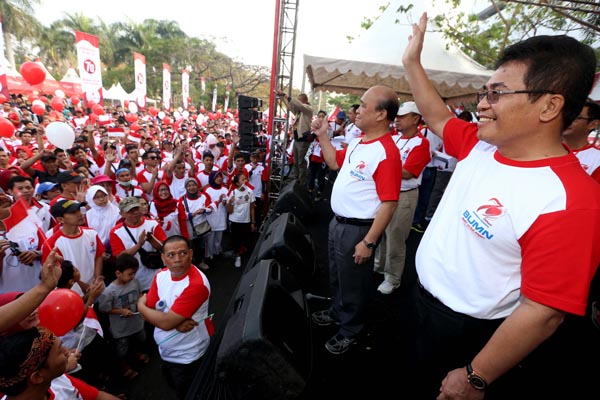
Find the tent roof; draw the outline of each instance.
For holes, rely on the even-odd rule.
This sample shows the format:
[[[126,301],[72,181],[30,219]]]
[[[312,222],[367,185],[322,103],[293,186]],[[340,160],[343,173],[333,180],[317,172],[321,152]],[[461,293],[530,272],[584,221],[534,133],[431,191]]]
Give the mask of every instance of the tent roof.
[[[403,52],[412,28],[405,14],[396,13],[399,4],[389,6],[386,10],[361,37],[355,39],[353,43],[333,49],[329,48],[327,56],[304,55],[305,70],[313,90],[325,90],[343,93],[361,94],[370,87],[376,85],[386,85],[392,87],[402,97],[410,97],[411,92],[405,77],[405,72],[401,60]],[[447,44],[441,33],[427,31],[422,56],[422,63],[432,81],[443,98],[454,98],[476,92],[486,83],[493,71],[487,69],[471,59],[451,44]],[[395,3],[405,3],[400,0]]]
[[[67,71],[63,77],[60,81],[61,82],[65,82],[72,83],[81,84],[81,79],[73,67],[69,67]]]

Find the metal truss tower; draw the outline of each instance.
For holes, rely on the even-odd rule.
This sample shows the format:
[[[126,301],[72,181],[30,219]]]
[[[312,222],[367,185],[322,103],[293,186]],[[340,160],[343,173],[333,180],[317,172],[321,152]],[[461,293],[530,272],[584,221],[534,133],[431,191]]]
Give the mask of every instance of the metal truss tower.
[[[279,89],[287,92],[292,97],[292,79],[293,75],[299,0],[277,0],[274,32],[273,55],[271,78],[271,90],[269,106],[269,118],[270,126],[268,131],[271,136],[270,145],[270,173],[268,193],[268,214],[270,214],[273,206],[278,197],[283,186],[286,175],[287,158],[286,151],[288,144],[289,119],[290,114],[284,101],[275,98],[274,91]],[[279,132],[285,132],[281,136]]]

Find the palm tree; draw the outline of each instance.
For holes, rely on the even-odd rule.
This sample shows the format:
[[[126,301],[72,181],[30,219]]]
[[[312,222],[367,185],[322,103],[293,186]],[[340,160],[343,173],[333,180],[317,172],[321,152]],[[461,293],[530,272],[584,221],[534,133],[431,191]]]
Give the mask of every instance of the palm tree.
[[[34,17],[34,10],[33,6],[39,4],[40,0],[0,0],[0,16],[2,19],[2,32],[6,48],[6,56],[8,61],[12,68],[16,69],[14,53],[12,45],[12,34],[20,40],[25,39],[33,39],[37,37],[37,33],[41,31],[41,25],[38,20]]]

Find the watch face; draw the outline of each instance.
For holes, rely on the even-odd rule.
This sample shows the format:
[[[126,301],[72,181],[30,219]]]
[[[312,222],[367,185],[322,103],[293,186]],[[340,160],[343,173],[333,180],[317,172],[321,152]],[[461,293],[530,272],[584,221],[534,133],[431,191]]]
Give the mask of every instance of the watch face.
[[[483,379],[478,376],[473,374],[469,376],[469,382],[473,387],[477,389],[482,390],[486,388],[486,383]]]

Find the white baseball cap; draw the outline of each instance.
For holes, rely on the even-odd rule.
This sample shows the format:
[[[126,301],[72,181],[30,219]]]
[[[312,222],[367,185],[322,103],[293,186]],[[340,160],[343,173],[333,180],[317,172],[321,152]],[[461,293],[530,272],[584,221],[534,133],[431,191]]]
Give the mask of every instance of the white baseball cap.
[[[402,104],[399,109],[397,113],[398,116],[402,116],[407,114],[409,113],[413,113],[417,114],[422,115],[420,111],[418,109],[415,102],[411,101]]]

